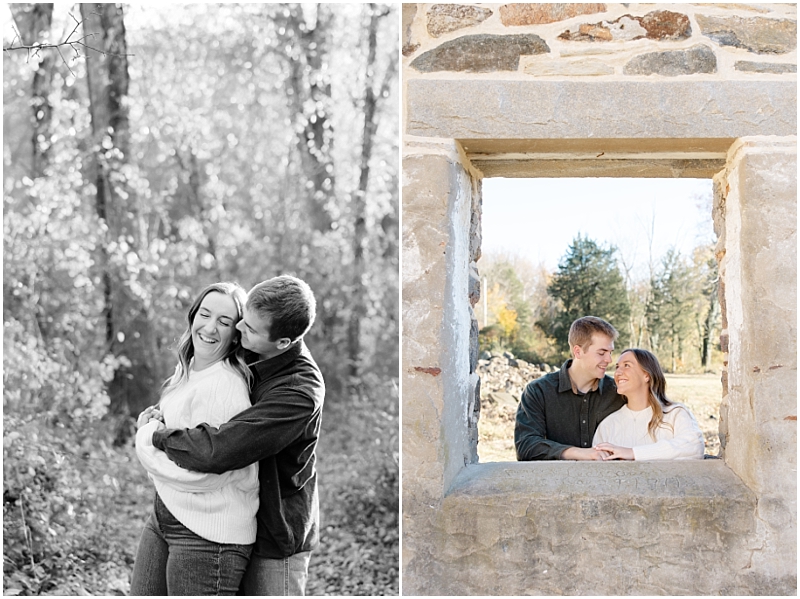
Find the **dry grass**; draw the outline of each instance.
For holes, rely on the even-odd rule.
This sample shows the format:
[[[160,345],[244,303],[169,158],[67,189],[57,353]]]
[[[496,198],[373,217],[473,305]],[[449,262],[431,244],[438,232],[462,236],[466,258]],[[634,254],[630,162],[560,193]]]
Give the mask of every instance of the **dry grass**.
[[[719,374],[667,374],[667,394],[672,400],[686,404],[694,414],[705,437],[706,455],[719,455],[719,409],[722,393],[720,378]],[[484,399],[479,424],[479,434],[478,455],[481,463],[516,460],[513,442],[514,423],[516,410],[510,404],[499,405]]]

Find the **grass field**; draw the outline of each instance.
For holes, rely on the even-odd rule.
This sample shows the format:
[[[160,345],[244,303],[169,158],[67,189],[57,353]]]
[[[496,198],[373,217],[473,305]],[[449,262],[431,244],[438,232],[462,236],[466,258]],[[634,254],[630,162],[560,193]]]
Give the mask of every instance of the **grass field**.
[[[719,410],[722,394],[720,378],[719,374],[667,374],[667,395],[672,400],[686,404],[694,414],[704,435],[707,455],[719,455]],[[514,424],[516,407],[508,404],[498,405],[482,400],[482,409],[479,424],[479,435],[478,454],[481,463],[489,462],[516,461],[513,443]]]

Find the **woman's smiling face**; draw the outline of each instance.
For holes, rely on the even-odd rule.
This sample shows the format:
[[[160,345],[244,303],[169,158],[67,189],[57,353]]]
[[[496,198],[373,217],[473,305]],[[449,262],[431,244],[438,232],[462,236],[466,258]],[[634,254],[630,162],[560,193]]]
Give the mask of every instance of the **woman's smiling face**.
[[[192,323],[191,332],[196,368],[204,368],[222,359],[228,352],[237,332],[235,326],[239,319],[236,303],[231,296],[213,290],[203,298]]]
[[[645,391],[649,389],[649,377],[639,364],[635,356],[632,352],[625,352],[619,357],[614,374],[614,378],[617,386],[617,390],[619,394],[627,396],[637,391],[641,390]]]

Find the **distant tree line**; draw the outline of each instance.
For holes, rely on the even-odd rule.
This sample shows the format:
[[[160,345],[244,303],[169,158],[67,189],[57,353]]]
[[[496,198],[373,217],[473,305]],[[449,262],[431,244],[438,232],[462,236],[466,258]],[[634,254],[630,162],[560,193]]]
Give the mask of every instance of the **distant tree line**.
[[[720,312],[718,295],[719,277],[712,246],[697,246],[690,257],[669,249],[650,270],[649,278],[642,280],[632,280],[630,273],[623,269],[615,246],[606,247],[580,235],[574,238],[554,273],[533,265],[520,256],[498,255],[484,256],[479,265],[484,278],[487,310],[480,336],[481,348],[492,351],[509,351],[527,361],[559,364],[570,355],[567,337],[570,324],[577,318],[586,315],[598,316],[612,323],[620,334],[615,346],[619,349],[634,346],[649,349],[657,355],[665,368],[671,372],[711,370],[719,361]]]
[[[4,41],[4,316],[6,347],[6,388],[11,390],[13,407],[57,404],[67,413],[84,410],[133,415],[157,400],[160,384],[173,368],[173,352],[189,302],[204,285],[227,278],[247,287],[276,274],[293,274],[307,280],[319,298],[318,321],[308,337],[333,389],[343,389],[367,372],[396,376],[398,344],[397,60],[391,9],[384,5],[188,5],[171,13],[113,4],[78,4],[64,23],[54,23],[54,4],[11,4],[15,36]]]

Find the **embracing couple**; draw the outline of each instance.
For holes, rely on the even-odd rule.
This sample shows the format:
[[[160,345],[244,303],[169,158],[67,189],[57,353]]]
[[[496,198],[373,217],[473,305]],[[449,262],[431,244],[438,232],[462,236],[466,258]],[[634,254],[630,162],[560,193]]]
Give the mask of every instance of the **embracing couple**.
[[[617,332],[613,326],[599,318],[587,316],[572,322],[568,338],[573,358],[566,361],[559,372],[551,373],[529,383],[523,392],[516,416],[515,443],[518,460],[635,460],[704,459],[704,439],[695,418],[685,405],[670,401],[666,395],[666,381],[658,360],[651,352],[641,349],[626,349],[619,355],[613,379],[604,373],[611,363]]]
[[[188,311],[187,328],[180,339],[175,373],[164,383],[159,403],[139,415],[136,442],[137,456],[155,484],[153,510],[142,533],[131,582],[131,595],[304,595],[310,553],[318,543],[318,502],[315,460],[325,388],[323,378],[302,339],[314,321],[316,301],[308,285],[295,277],[281,276],[259,283],[248,294],[236,283],[220,282],[203,289]]]

